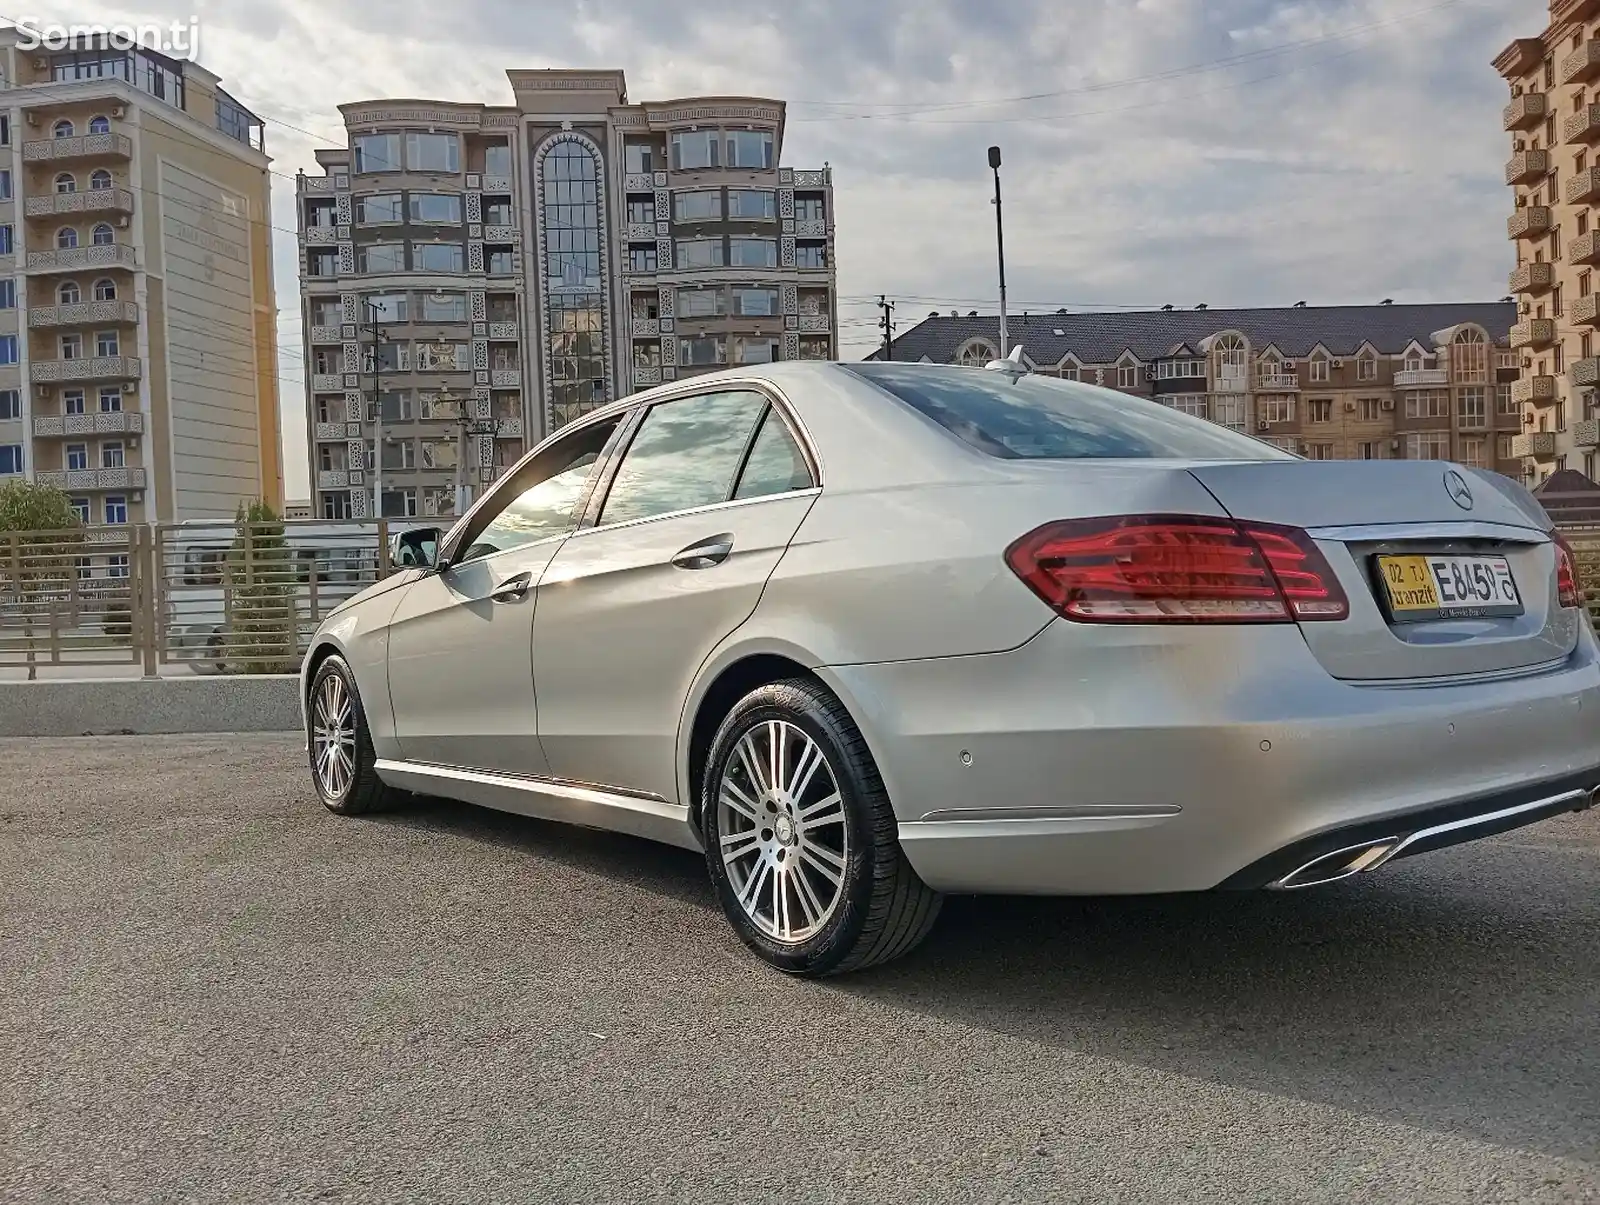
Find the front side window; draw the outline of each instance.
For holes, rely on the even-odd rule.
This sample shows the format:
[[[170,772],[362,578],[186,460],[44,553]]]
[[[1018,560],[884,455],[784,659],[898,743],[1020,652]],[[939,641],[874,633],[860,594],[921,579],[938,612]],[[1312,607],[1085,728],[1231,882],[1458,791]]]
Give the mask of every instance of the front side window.
[[[773,167],[773,135],[768,131],[728,131],[726,139],[727,154],[726,163],[727,167],[763,170]]]
[[[358,224],[397,223],[403,221],[404,217],[400,194],[396,193],[367,195],[356,199],[356,219]]]
[[[874,384],[947,431],[953,438],[1000,459],[1180,459],[1257,461],[1294,458],[1274,452],[1259,441],[1153,403],[1091,386],[1031,375],[1015,380],[987,370],[885,363],[851,364],[847,370]]]
[[[756,424],[767,404],[763,395],[750,391],[727,391],[662,403],[648,411],[620,464],[599,518],[601,525],[629,522],[727,501],[731,496],[739,467]]]
[[[675,193],[673,197],[673,217],[676,222],[686,222],[719,219],[722,215],[722,197],[720,191],[713,190],[696,191]]]
[[[354,171],[359,174],[401,171],[401,139],[399,134],[364,134],[356,137],[353,144],[354,156]]]
[[[409,170],[427,172],[459,173],[460,169],[459,149],[460,145],[458,137],[452,134],[412,132],[406,135],[406,163]]]
[[[720,138],[716,131],[705,131],[674,132],[670,137],[670,150],[671,166],[672,170],[690,170],[720,166]]]
[[[459,195],[414,193],[409,196],[411,221],[419,223],[459,225],[461,221],[461,201]]]
[[[467,547],[457,560],[477,559],[567,533],[572,527],[594,465],[617,426],[617,420],[589,427],[568,437],[518,470],[507,486],[507,503],[487,519],[480,531],[467,537]]]

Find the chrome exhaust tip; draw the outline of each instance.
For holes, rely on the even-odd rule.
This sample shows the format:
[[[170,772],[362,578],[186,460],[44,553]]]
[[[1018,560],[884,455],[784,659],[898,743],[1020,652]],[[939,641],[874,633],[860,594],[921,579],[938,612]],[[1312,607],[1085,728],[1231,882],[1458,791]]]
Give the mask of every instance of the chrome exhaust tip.
[[[1268,885],[1273,890],[1294,890],[1324,885],[1376,869],[1387,861],[1401,846],[1403,839],[1399,837],[1390,837],[1344,848],[1315,858]]]

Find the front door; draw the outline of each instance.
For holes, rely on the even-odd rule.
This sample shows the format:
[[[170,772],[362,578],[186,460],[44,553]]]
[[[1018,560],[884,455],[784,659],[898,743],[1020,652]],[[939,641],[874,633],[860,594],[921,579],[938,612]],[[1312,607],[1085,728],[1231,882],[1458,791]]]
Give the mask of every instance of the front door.
[[[614,420],[578,430],[517,467],[459,531],[452,532],[442,551],[443,566],[408,588],[390,623],[389,684],[401,754],[405,760],[512,774],[539,775],[549,769],[537,736],[531,641],[538,583],[581,511],[598,458],[619,424]]]
[[[553,776],[649,793],[677,803],[676,740],[684,702],[694,677],[715,647],[752,614],[768,579],[816,497],[813,473],[782,413],[763,394],[747,388],[731,388],[655,404],[643,417],[599,505],[596,526],[580,529],[563,543],[541,580],[534,637],[534,669],[541,739]]]

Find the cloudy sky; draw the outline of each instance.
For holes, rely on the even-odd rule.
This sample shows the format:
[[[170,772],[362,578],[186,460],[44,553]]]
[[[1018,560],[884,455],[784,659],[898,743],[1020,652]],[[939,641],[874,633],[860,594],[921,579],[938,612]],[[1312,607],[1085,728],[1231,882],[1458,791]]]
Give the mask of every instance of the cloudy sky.
[[[799,167],[833,164],[838,226],[838,276],[846,358],[872,350],[876,294],[896,297],[901,328],[932,310],[995,308],[993,219],[985,147],[1002,144],[1010,299],[1014,309],[1255,305],[1489,299],[1503,295],[1513,256],[1503,225],[1512,205],[1501,175],[1510,147],[1499,118],[1508,93],[1489,61],[1511,38],[1539,33],[1548,7],[1539,0],[816,0],[662,3],[635,0],[133,0],[142,7],[77,7],[49,18],[111,21],[199,16],[201,60],[266,121],[274,163],[281,357],[291,497],[305,496],[292,175],[341,135],[337,104],[381,96],[509,103],[506,67],[622,67],[632,100],[712,93],[775,96],[790,104],[783,162]]]

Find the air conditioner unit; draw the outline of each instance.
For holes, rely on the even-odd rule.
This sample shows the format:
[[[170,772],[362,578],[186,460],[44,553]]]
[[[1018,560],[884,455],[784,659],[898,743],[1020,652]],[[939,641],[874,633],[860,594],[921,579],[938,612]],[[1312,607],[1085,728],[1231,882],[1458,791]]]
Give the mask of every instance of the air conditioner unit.
[[[129,227],[131,223],[131,218],[127,215],[118,215],[115,219],[115,225],[119,228],[125,229]]]
[[[1526,146],[1525,139],[1514,139],[1514,150],[1518,152],[1524,151]]]
[[[1393,399],[1383,399],[1381,403],[1381,409],[1386,412],[1395,410],[1395,404]]]
[[[1263,431],[1268,431],[1270,428],[1270,422],[1263,420],[1258,423],[1258,430]]]
[[[1393,439],[1390,443],[1390,447],[1391,451],[1399,451],[1401,448],[1401,443],[1399,439]]]
[[[1345,365],[1342,359],[1334,359],[1331,363],[1331,367],[1336,370],[1341,368]]]
[[[109,111],[111,118],[121,118],[125,116],[125,107],[120,104],[115,104],[110,107]]]
[[[135,490],[130,495],[130,500],[135,503],[141,503],[143,500],[143,491]]]
[[[123,384],[122,388],[123,394],[137,394],[139,386],[136,382],[128,382]]]
[[[39,384],[35,386],[35,393],[37,397],[48,399],[53,396],[53,386],[46,384]]]
[[[1350,413],[1354,413],[1358,407],[1355,401],[1345,401],[1344,408],[1345,412]]]
[[[38,126],[40,123],[39,115],[34,111],[29,110],[25,116],[26,122],[31,126]],[[48,67],[47,61],[41,60],[37,60],[36,65],[41,65]]]

